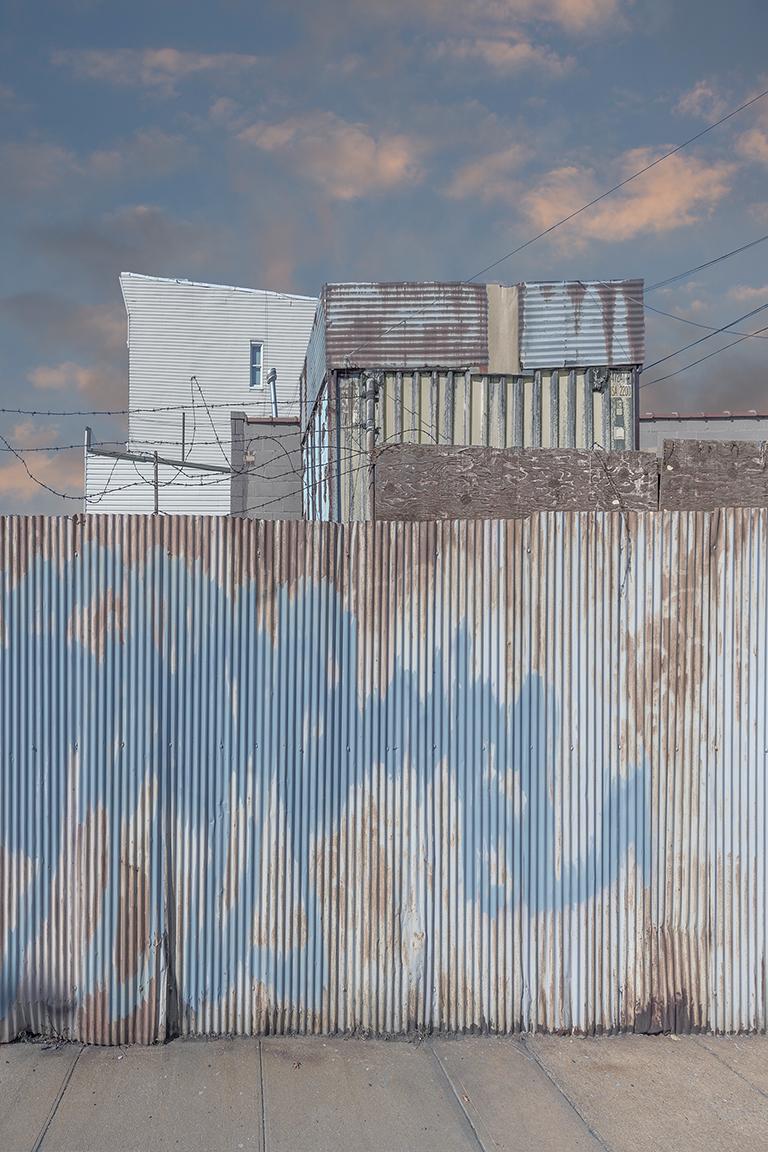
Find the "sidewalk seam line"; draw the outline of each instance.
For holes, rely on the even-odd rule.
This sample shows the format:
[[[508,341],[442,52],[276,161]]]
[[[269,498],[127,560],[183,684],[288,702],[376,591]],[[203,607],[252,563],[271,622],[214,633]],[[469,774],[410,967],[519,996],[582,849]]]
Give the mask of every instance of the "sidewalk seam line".
[[[488,1151],[475,1126],[470,1115],[454,1085],[452,1080],[442,1062],[432,1043],[428,1046],[444,1077],[448,1084],[452,1094],[459,1106],[481,1152],[488,1152]]]
[[[78,1061],[85,1047],[84,1043],[80,1048],[74,1060],[65,1075],[58,1093],[45,1122],[32,1147],[31,1152],[39,1152],[54,1118],[63,1097],[71,1079]]]
[[[759,1095],[764,1098],[768,1099],[768,1093],[755,1084],[747,1077],[742,1073],[735,1069],[722,1058],[717,1052],[712,1049],[699,1036],[694,1036],[693,1038],[697,1046],[711,1055],[724,1067],[730,1071],[740,1079],[750,1088]]]
[[[263,1062],[263,1054],[262,1037],[258,1039],[259,1057],[260,1089],[261,1101],[261,1122],[262,1144],[262,1152],[267,1152],[266,1115],[265,1083],[264,1079]]]
[[[528,1037],[522,1034],[521,1039],[524,1051],[548,1079],[577,1116],[589,1133],[606,1152],[613,1152],[612,1148],[593,1126],[589,1122],[568,1093],[541,1060],[536,1052],[528,1044]]]

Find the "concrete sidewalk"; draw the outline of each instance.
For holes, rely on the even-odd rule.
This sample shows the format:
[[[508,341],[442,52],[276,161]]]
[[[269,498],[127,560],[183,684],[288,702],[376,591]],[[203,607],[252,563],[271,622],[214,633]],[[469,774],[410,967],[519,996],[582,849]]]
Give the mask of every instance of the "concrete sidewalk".
[[[314,1038],[175,1042],[161,1048],[103,1049],[21,1043],[0,1048],[0,1149],[4,1152],[150,1152],[258,1149],[275,1152],[557,1152],[590,1150],[676,1152],[765,1151],[768,1147],[768,1040],[764,1037],[714,1038],[630,1037],[583,1040],[555,1037],[507,1039],[463,1038],[416,1043]]]

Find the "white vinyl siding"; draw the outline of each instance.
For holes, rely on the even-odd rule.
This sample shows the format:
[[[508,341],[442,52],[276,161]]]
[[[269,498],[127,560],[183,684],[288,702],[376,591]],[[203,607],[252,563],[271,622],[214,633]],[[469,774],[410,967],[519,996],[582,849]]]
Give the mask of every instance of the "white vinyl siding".
[[[120,280],[129,320],[129,451],[159,451],[172,459],[181,455],[182,409],[186,411],[186,443],[189,459],[225,465],[230,457],[230,411],[243,410],[251,416],[268,416],[271,412],[269,392],[263,385],[270,368],[277,370],[277,393],[280,416],[297,416],[299,382],[317,302],[314,298],[124,274]],[[251,344],[255,341],[262,344],[262,388],[251,388]],[[169,407],[171,411],[146,411]]]
[[[154,510],[154,465],[150,463],[120,460],[93,452],[87,452],[85,473],[86,511],[91,514],[107,513],[152,514]],[[159,464],[158,470],[159,510],[161,514],[212,515],[227,515],[230,511],[231,479],[229,475],[192,469],[180,470],[167,464]]]

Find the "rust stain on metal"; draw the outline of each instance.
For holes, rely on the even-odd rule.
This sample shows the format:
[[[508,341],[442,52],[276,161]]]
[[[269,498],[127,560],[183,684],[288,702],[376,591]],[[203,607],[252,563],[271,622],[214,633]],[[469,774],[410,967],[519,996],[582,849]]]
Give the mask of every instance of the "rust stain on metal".
[[[69,642],[77,641],[92,652],[99,662],[103,662],[107,641],[112,635],[118,644],[124,644],[126,627],[126,603],[123,597],[115,594],[111,587],[98,594],[85,608],[75,605],[66,629]]]
[[[528,520],[310,526],[181,522],[163,530],[173,556],[140,518],[48,527],[40,563],[29,540],[22,583],[0,566],[0,599],[12,624],[0,661],[5,696],[0,747],[14,799],[0,837],[0,1020],[4,1040],[29,1030],[101,1042],[154,1041],[168,1033],[489,1031],[746,1030],[766,1027],[766,924],[760,886],[765,875],[764,753],[768,740],[763,704],[768,592],[768,511],[722,510],[716,513],[547,513]],[[36,536],[38,526],[4,521],[1,540]]]

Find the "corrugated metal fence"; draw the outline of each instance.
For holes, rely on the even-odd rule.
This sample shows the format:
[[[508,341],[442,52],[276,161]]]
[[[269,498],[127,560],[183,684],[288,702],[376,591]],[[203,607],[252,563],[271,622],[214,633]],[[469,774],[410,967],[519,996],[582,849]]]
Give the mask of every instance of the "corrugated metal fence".
[[[768,657],[767,512],[746,510],[716,513],[544,514],[522,521],[334,525],[178,518],[0,518],[0,1036],[7,1040],[27,1030],[104,1043],[151,1041],[179,1033],[464,1030],[766,1029],[766,661]]]

